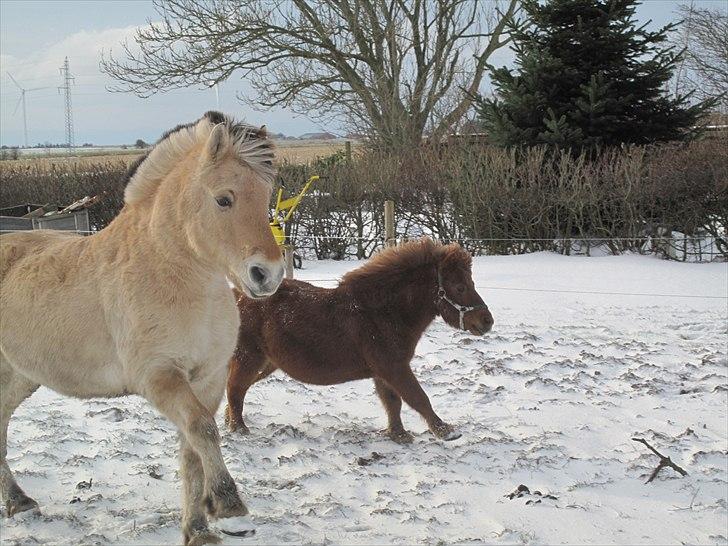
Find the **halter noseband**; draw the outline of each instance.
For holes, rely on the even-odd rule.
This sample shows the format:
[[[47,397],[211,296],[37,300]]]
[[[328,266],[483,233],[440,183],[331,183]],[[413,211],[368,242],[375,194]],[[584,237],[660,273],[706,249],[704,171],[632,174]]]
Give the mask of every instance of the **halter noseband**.
[[[443,285],[441,272],[437,270],[438,289],[437,293],[436,306],[443,300],[452,306],[456,310],[459,312],[459,324],[461,330],[465,330],[464,325],[464,317],[466,313],[488,307],[485,303],[473,306],[465,306],[454,302],[448,297]]]

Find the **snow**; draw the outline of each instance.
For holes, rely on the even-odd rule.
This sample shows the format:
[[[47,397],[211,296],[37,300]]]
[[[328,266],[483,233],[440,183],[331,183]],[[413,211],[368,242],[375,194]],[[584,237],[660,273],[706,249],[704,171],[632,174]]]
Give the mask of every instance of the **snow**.
[[[219,412],[223,453],[252,513],[248,520],[257,533],[243,538],[225,537],[225,544],[324,543],[665,544],[724,544],[728,542],[728,263],[684,264],[643,256],[573,257],[539,254],[474,259],[475,282],[496,318],[493,332],[481,338],[451,329],[438,319],[423,336],[412,364],[437,413],[464,435],[451,443],[435,440],[417,414],[407,407],[402,418],[416,440],[409,446],[396,445],[380,434],[387,421],[369,380],[329,387],[304,386],[277,373],[250,390],[245,415],[252,432],[248,438],[226,432]],[[0,521],[2,543],[95,544],[179,544],[179,491],[174,428],[140,398],[74,401],[42,388],[19,408],[10,424],[9,463],[26,492],[40,502],[42,517],[26,513]],[[296,277],[328,286],[357,262],[306,262]],[[666,467],[651,484],[644,484],[659,459],[632,437],[643,438],[687,471],[686,478]],[[528,495],[508,497],[521,483],[531,489]],[[664,296],[590,294],[573,292],[613,292]],[[570,292],[532,292],[505,288],[566,291]],[[77,488],[77,484],[91,481],[91,488]],[[674,295],[712,296],[683,298]]]

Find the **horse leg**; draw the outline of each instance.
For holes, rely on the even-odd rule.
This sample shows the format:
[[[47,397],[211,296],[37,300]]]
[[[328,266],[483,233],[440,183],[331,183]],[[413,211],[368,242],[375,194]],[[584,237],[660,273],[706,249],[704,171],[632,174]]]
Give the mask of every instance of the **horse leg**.
[[[392,389],[381,379],[375,378],[374,381],[376,391],[385,409],[388,419],[388,426],[387,435],[395,442],[403,444],[412,442],[414,438],[411,434],[404,429],[401,419],[401,412],[402,400],[398,394]]]
[[[244,434],[249,434],[249,430],[244,422],[242,414],[245,395],[252,384],[266,377],[276,369],[269,364],[266,366],[265,354],[256,350],[240,350],[231,358],[228,369],[227,390],[227,407],[225,413],[225,422],[232,432],[238,431]]]
[[[211,380],[199,389],[199,394],[206,403],[201,402],[180,369],[170,366],[150,371],[143,389],[143,394],[156,408],[176,425],[197,455],[204,472],[203,502],[209,514],[214,517],[222,518],[245,515],[249,512],[240,498],[236,486],[225,465],[219,445],[220,439],[214,416],[224,389],[224,376],[217,382]]]
[[[0,494],[5,502],[7,515],[12,516],[17,513],[29,510],[38,510],[38,503],[26,495],[16,482],[7,463],[7,432],[10,418],[17,407],[40,386],[14,371],[0,353]]]
[[[453,426],[443,422],[433,409],[428,397],[422,388],[408,365],[394,366],[382,371],[380,377],[386,381],[409,406],[419,413],[426,421],[431,432],[437,437],[446,440],[453,440],[458,438],[462,435],[457,432]]]
[[[200,458],[186,439],[180,432],[180,472],[183,484],[182,515],[182,525],[185,546],[201,546],[205,544],[215,544],[220,542],[220,538],[209,530],[207,522],[207,517],[204,507],[204,470]]]

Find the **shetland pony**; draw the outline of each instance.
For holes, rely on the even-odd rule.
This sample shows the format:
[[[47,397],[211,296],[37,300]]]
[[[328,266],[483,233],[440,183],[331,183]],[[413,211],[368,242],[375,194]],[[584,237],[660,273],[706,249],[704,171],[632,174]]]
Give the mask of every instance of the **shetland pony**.
[[[248,431],[242,417],[244,397],[250,386],[279,368],[300,382],[319,385],[337,384],[371,377],[388,416],[388,436],[400,443],[412,442],[413,438],[403,427],[400,415],[402,399],[423,417],[434,435],[447,440],[459,437],[452,426],[442,421],[432,408],[429,400],[410,368],[416,345],[427,326],[439,315],[451,326],[478,335],[487,333],[493,325],[493,317],[475,289],[471,274],[471,256],[455,243],[445,246],[423,239],[380,252],[365,265],[345,275],[335,289],[320,288],[301,281],[285,280],[276,294],[263,301],[256,301],[241,293],[236,293],[241,321],[237,347],[230,363],[227,387],[226,423],[233,430]]]
[[[253,300],[270,296],[279,286],[284,270],[280,253],[267,222],[273,175],[273,150],[264,130],[238,123],[216,112],[208,112],[199,121],[169,130],[147,155],[129,169],[122,212],[103,230],[88,237],[46,230],[0,236],[0,488],[8,516],[39,507],[17,484],[6,462],[8,419],[21,402],[42,385],[69,396],[84,398],[134,394],[144,397],[180,430],[180,461],[183,486],[183,529],[185,544],[194,545],[220,541],[208,528],[206,516],[221,517],[241,516],[248,512],[224,463],[214,416],[224,391],[227,364],[237,341],[239,315],[227,280]]]

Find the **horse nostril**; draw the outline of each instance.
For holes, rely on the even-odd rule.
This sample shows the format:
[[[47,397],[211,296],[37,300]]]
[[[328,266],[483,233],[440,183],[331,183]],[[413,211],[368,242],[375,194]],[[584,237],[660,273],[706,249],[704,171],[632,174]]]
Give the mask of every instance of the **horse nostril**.
[[[262,268],[258,266],[251,266],[249,271],[250,275],[252,281],[258,285],[262,285],[265,283],[267,276],[266,271]]]

